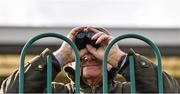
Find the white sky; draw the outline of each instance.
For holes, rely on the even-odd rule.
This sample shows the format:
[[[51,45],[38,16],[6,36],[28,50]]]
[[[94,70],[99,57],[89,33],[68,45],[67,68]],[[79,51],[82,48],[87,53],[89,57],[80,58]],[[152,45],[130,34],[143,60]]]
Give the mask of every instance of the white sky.
[[[0,25],[5,26],[61,26],[84,25],[98,25],[114,27],[174,27],[180,27],[180,0],[0,0]]]

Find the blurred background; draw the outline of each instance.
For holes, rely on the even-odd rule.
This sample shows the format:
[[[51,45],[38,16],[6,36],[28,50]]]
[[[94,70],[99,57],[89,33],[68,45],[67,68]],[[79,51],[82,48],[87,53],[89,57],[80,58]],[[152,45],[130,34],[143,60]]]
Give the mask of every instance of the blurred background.
[[[104,27],[115,37],[123,34],[130,33],[136,33],[147,37],[154,41],[159,48],[161,52],[162,56],[163,70],[176,78],[180,82],[180,0],[0,0],[0,85],[3,80],[19,67],[19,59],[22,48],[27,41],[34,36],[41,33],[50,32],[54,32],[65,35],[73,28],[77,26],[100,26]],[[128,53],[129,48],[133,48],[136,52],[145,56],[149,58],[156,63],[156,59],[152,49],[145,43],[141,41],[134,39],[126,39],[118,43],[121,49]],[[54,51],[60,47],[62,40],[57,39],[53,38],[45,38],[38,41],[34,43],[32,47],[28,49],[28,53],[26,57],[26,62],[36,55],[40,54],[45,48],[49,48]],[[62,76],[60,80],[63,81],[68,80],[63,73],[59,75]]]

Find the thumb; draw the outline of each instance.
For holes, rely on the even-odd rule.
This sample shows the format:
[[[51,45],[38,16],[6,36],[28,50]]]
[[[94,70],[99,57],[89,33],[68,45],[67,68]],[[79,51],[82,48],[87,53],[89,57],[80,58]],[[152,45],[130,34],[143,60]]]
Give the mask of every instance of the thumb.
[[[80,52],[80,57],[85,56],[83,55],[87,54],[88,51],[85,49],[81,49]]]
[[[97,55],[97,49],[91,45],[87,44],[86,47],[89,52],[96,57]]]

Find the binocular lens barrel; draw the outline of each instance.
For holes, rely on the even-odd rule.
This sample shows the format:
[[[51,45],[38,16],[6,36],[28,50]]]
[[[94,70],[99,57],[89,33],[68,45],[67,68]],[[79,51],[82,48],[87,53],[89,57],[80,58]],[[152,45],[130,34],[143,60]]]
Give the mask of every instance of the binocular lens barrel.
[[[82,39],[87,35],[83,32],[79,32],[76,36],[77,39]]]
[[[86,32],[86,38],[87,36],[90,40],[91,38],[95,33],[93,32],[88,32],[87,34]]]
[[[78,49],[80,50],[86,47],[87,44],[89,44],[96,48],[100,47],[100,45],[97,45],[94,40],[91,40],[92,36],[96,33],[92,31],[85,32],[81,31],[83,32],[78,32],[75,39],[75,43]]]

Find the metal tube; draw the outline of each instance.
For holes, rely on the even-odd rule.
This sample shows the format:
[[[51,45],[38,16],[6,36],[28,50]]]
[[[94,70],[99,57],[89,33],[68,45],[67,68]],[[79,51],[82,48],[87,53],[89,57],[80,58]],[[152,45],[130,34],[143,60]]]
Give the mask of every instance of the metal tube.
[[[47,57],[47,93],[51,93],[52,92],[52,88],[51,84],[52,80],[52,57],[53,56],[49,55]]]
[[[111,41],[111,42],[107,47],[105,51],[105,53],[103,59],[103,92],[107,93],[107,84],[108,86],[107,82],[108,84],[107,80],[108,82],[107,77],[107,60],[109,52],[111,48],[114,44],[120,40],[127,38],[135,38],[143,41],[150,45],[152,47],[157,59],[158,65],[157,63],[158,67],[158,87],[159,93],[163,93],[163,85],[162,72],[161,57],[160,51],[159,50],[157,46],[149,39],[143,36],[135,34],[125,34],[120,36],[119,36]],[[131,88],[134,88],[135,86],[135,84],[133,84],[132,83]],[[130,78],[131,77],[134,75],[130,74]],[[131,91],[134,92],[136,91]],[[130,70],[132,70],[131,68]]]
[[[135,82],[135,71],[133,70],[135,70],[134,57],[133,56],[129,56],[130,68],[130,73],[131,77],[130,75],[131,87],[131,93],[135,93],[136,89]]]
[[[70,44],[71,48],[72,47],[74,51],[75,60],[76,62],[76,66],[75,70],[76,68],[75,78],[76,86],[75,84],[76,91],[74,92],[79,93],[80,93],[80,57],[79,52],[75,44],[71,40],[64,36],[60,34],[54,33],[42,33],[44,34],[40,34],[34,37],[27,42],[26,43],[23,48],[21,52],[20,59],[20,64],[21,62],[19,69],[20,74],[19,75],[19,93],[23,93],[24,91],[24,66],[25,56],[27,52],[27,50],[30,46],[31,48],[32,43],[33,43],[38,40],[45,37],[53,37],[61,39],[65,41]]]

